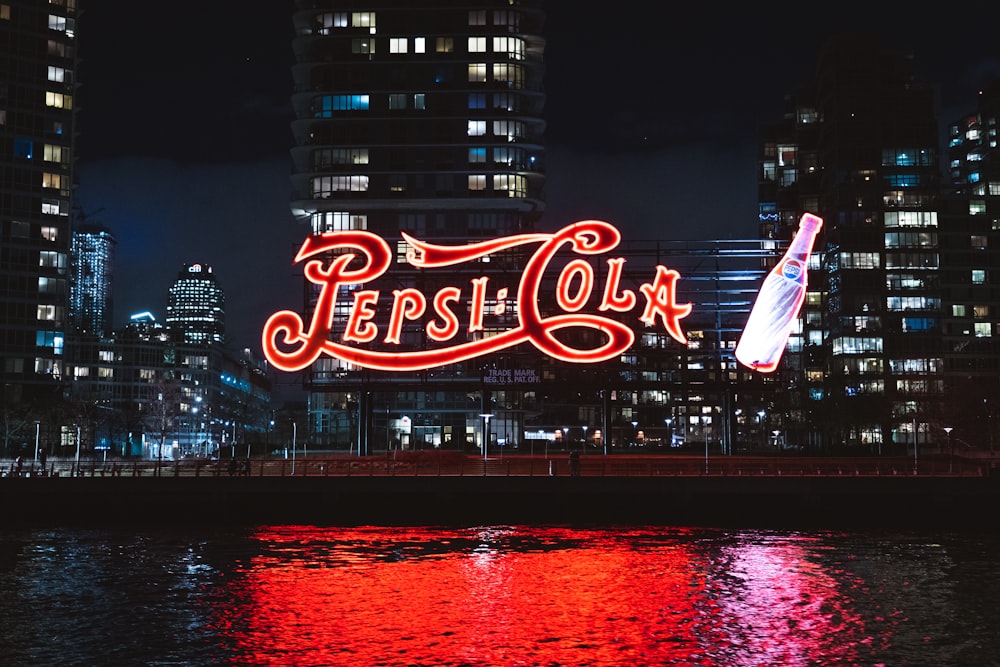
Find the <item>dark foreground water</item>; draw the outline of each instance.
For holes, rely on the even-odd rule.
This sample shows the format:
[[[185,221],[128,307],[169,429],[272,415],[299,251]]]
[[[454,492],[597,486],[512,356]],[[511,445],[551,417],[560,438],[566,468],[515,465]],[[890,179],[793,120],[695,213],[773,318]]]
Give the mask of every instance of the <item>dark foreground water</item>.
[[[799,665],[998,665],[1000,661],[1000,542],[996,535],[728,530],[643,527],[596,529],[507,526],[468,528],[321,528],[302,526],[263,527],[250,531],[0,530],[0,665],[482,665],[486,666]]]

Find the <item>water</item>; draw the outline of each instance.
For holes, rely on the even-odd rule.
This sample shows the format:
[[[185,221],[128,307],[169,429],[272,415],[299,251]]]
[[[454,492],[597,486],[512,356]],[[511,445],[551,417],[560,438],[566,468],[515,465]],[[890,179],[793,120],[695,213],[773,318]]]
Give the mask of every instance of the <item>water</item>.
[[[245,531],[0,530],[0,663],[7,665],[203,665],[498,666],[785,665],[1000,665],[1000,537],[993,535],[845,532],[807,532],[646,527],[592,528],[497,526],[470,528],[327,528],[282,525]]]

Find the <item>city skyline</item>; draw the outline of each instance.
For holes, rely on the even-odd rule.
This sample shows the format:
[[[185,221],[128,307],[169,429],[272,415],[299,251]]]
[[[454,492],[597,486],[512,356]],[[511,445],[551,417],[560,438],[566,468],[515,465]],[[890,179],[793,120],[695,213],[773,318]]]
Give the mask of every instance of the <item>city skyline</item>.
[[[279,3],[248,15],[232,2],[215,3],[207,9],[184,4],[166,13],[157,36],[128,30],[116,15],[118,2],[91,8],[81,19],[81,143],[77,204],[88,217],[106,224],[119,240],[114,326],[121,326],[132,311],[151,310],[162,319],[170,280],[185,262],[213,263],[226,294],[230,341],[258,349],[261,324],[271,311],[300,306],[300,286],[291,259],[306,230],[292,221],[289,210],[291,49],[290,3]],[[778,18],[753,15],[709,22],[710,11],[689,9],[669,24],[646,20],[638,4],[604,16],[581,11],[562,1],[548,3],[546,63],[548,212],[542,224],[551,229],[584,217],[605,219],[621,227],[628,240],[664,238],[754,238],[756,231],[756,161],[759,124],[779,117],[782,100],[814,69],[823,39],[854,24],[874,31],[890,17],[846,10],[823,23],[823,35],[807,32],[806,18],[790,13]],[[985,20],[964,29],[968,51],[957,48],[964,41],[938,32],[939,23],[911,15],[906,26],[897,19],[887,41],[913,51],[921,76],[939,86],[941,126],[975,106],[975,87],[1000,71],[1000,55],[988,53]]]

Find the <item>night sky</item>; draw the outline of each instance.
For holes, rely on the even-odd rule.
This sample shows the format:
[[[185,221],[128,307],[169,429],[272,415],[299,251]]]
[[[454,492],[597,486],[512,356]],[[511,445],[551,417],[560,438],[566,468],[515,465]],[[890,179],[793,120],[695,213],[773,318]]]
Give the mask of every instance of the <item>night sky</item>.
[[[942,126],[975,109],[977,89],[1000,71],[1000,5],[949,20],[946,7],[903,18],[898,15],[916,5],[874,11],[871,3],[798,3],[786,12],[772,2],[726,13],[719,4],[699,3],[681,11],[651,8],[676,4],[629,0],[612,3],[616,11],[581,10],[592,3],[548,1],[546,65],[547,97],[547,230],[581,218],[602,218],[620,226],[627,239],[752,238],[756,231],[756,158],[759,126],[780,119],[783,95],[795,92],[813,72],[822,43],[834,33],[881,34],[886,46],[912,51],[922,81],[939,86]],[[80,49],[78,204],[88,221],[105,223],[118,238],[115,291],[117,328],[135,311],[150,310],[162,320],[169,286],[185,262],[212,263],[227,297],[227,334],[231,343],[257,350],[263,321],[274,310],[299,307],[302,291],[292,259],[304,232],[290,217],[291,3],[285,0],[182,0],[160,4],[151,16],[125,0],[83,1],[78,30]]]

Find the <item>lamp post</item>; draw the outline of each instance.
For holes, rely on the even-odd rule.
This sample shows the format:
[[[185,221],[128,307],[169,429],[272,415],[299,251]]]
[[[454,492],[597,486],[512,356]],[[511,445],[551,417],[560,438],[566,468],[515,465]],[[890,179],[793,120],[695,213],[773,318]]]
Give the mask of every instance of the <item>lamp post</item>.
[[[196,406],[192,407],[191,435],[190,452],[193,456],[197,454],[197,442],[196,444],[197,436],[197,416],[200,409]]]
[[[81,429],[79,425],[76,426],[77,435],[76,442],[75,465],[75,474],[79,474],[80,457],[81,449]]]
[[[487,460],[488,455],[489,433],[489,428],[490,420],[494,415],[491,413],[484,413],[479,416],[484,420],[483,429],[483,458],[484,464]]]
[[[39,459],[39,441],[40,425],[40,421],[35,420],[36,431],[35,436],[35,444],[34,461],[37,463]]]
[[[633,428],[633,444],[634,446],[638,446],[637,437],[637,431],[638,421],[631,421],[631,424]]]
[[[918,474],[918,428],[916,416],[912,418],[913,434],[914,439],[913,444],[914,452],[913,450],[914,460],[914,470],[913,468],[914,475]]]
[[[954,454],[954,450],[952,441],[951,434],[953,427],[944,427],[945,433],[946,431],[950,455],[949,458],[949,473],[953,472]]]
[[[766,427],[764,421],[766,416],[766,412],[763,408],[757,412],[758,420],[761,429],[763,442],[761,443],[766,447],[766,436],[767,438]]]
[[[293,425],[292,454],[292,458],[291,473],[294,477],[295,471],[296,444],[297,432],[297,422],[293,421],[292,423]]]
[[[585,425],[582,427],[583,431],[583,449],[585,450],[587,443],[587,438],[588,426]]]

